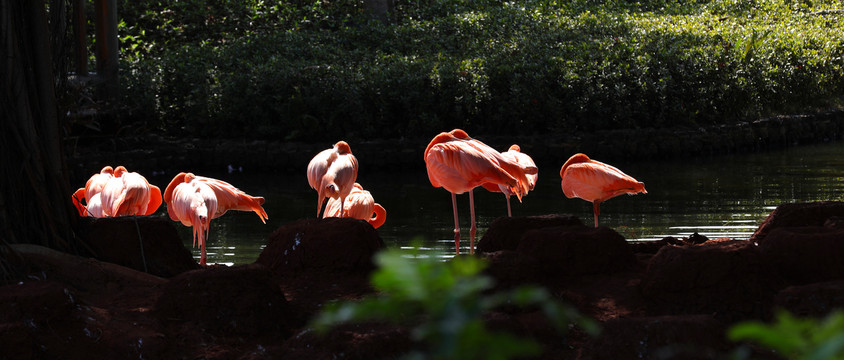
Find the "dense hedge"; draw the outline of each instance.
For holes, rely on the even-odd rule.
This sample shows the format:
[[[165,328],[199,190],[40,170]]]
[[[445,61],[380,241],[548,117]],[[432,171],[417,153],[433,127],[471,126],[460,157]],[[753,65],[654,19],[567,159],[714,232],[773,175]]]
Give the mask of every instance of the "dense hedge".
[[[391,25],[369,20],[360,2],[274,3],[263,1],[158,1],[157,7],[126,0],[121,9],[123,95],[126,121],[140,121],[155,132],[206,137],[312,140],[320,137],[358,139],[394,137],[425,137],[459,126],[478,133],[527,135],[555,131],[692,126],[734,123],[779,113],[794,113],[839,103],[844,86],[844,14],[829,10],[844,9],[843,1],[780,0],[646,1],[543,0],[517,1],[399,0]]]

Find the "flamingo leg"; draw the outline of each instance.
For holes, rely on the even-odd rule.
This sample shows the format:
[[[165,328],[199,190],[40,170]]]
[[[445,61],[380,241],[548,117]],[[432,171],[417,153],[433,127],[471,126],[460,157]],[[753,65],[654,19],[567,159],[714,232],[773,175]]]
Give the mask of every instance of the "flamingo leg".
[[[507,204],[507,207],[508,217],[512,217],[510,201],[510,197],[509,195],[505,195]]]
[[[205,244],[202,244],[201,249],[200,265],[203,266],[205,266],[207,257],[206,248]]]
[[[199,261],[200,266],[207,266],[207,254],[206,245],[210,229],[207,224],[200,224],[194,226],[194,231],[197,232],[196,228],[199,227],[199,231],[197,235],[194,236],[199,240],[200,253],[200,263]]]
[[[456,194],[452,193],[453,210],[455,226],[454,230],[455,238],[455,254],[459,256],[459,252],[460,232],[458,218],[457,207]]]
[[[470,206],[471,225],[470,232],[470,247],[469,251],[472,255],[474,252],[474,245],[477,227],[476,229],[475,213],[474,208],[473,190],[469,190]]]
[[[598,216],[600,212],[600,202],[598,201],[594,201],[593,204],[594,222],[596,229],[598,226]]]
[[[341,201],[340,209],[340,213],[339,217],[341,217],[341,218],[345,216],[345,208],[344,201],[345,199],[341,197],[340,201]]]

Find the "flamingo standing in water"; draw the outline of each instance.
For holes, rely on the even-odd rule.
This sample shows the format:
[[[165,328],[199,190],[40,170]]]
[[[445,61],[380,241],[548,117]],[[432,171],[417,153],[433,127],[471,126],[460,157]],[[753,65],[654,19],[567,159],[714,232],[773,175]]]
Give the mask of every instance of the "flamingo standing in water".
[[[175,221],[180,221],[183,225],[193,227],[193,246],[197,246],[198,242],[201,250],[200,265],[206,265],[206,243],[208,235],[210,220],[221,216],[229,210],[254,211],[265,224],[268,217],[262,206],[266,200],[262,197],[254,197],[247,194],[226,182],[219,180],[182,172],[175,176],[165,190],[164,197],[170,218]]]
[[[598,161],[592,160],[584,154],[578,153],[569,158],[561,169],[560,174],[562,179],[561,186],[564,193],[568,198],[576,197],[593,203],[593,208],[595,227],[598,227],[598,216],[600,212],[600,203],[617,196],[624,194],[633,195],[639,193],[647,194],[644,184],[614,167]]]
[[[308,164],[307,173],[309,185],[318,192],[318,199],[317,218],[320,217],[324,200],[328,198],[339,199],[341,204],[340,209],[340,217],[344,216],[345,206],[342,205],[352,189],[358,173],[358,163],[349,146],[345,141],[338,141],[332,148],[321,151]]]
[[[480,141],[470,138],[466,132],[460,129],[455,129],[450,132],[444,132],[434,137],[425,150],[424,157],[430,182],[435,187],[443,187],[452,194],[452,198],[455,226],[454,230],[456,253],[459,254],[460,232],[457,211],[456,195],[469,191],[471,224],[470,233],[470,254],[474,249],[474,243],[476,232],[476,224],[474,210],[473,188],[485,183],[502,184],[520,199],[528,192],[530,186],[525,174],[537,174],[536,166],[525,166],[509,160],[493,149]]]
[[[536,166],[532,158],[526,154],[522,153],[520,147],[514,143],[506,152],[501,153],[501,155],[509,160],[528,167],[536,167]],[[484,183],[482,186],[486,189],[492,192],[501,192],[505,195],[507,206],[508,217],[512,217],[510,202],[510,196],[515,194],[507,187],[501,184]],[[529,190],[532,191],[535,187],[538,177],[538,173],[526,174],[529,186]]]
[[[72,201],[80,216],[104,217],[102,210],[101,192],[105,185],[113,176],[114,171],[111,166],[106,166],[98,173],[92,175],[86,183],[85,188],[79,188],[72,196]],[[82,202],[84,199],[84,205]]]
[[[364,190],[359,183],[354,183],[351,191],[345,199],[344,208],[344,214],[348,217],[364,220],[368,222],[376,229],[385,223],[386,216],[386,210],[379,204],[374,202],[374,199],[369,191]],[[338,199],[330,198],[326,206],[323,218],[332,217],[339,217],[341,208],[341,203]]]

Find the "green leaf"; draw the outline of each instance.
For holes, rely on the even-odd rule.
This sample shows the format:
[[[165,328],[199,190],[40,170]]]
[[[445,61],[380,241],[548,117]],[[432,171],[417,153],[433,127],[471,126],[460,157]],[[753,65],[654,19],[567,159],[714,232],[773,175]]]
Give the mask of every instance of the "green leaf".
[[[830,314],[822,320],[811,318],[798,318],[785,311],[779,311],[774,324],[766,324],[756,321],[745,322],[734,325],[728,332],[729,338],[734,341],[743,340],[755,342],[770,349],[775,350],[789,358],[800,359],[844,359],[844,313],[840,310]]]
[[[543,309],[551,322],[556,325],[561,335],[565,334],[571,322],[580,324],[590,333],[594,333],[594,322],[582,316],[574,309],[558,303],[542,288],[524,287],[508,292],[487,294],[494,284],[490,277],[480,274],[486,263],[476,257],[457,257],[447,261],[406,255],[399,250],[388,250],[377,254],[376,261],[379,267],[372,276],[372,282],[379,294],[354,302],[340,302],[330,303],[309,323],[318,333],[323,334],[336,324],[374,320],[405,324],[412,324],[411,339],[425,345],[424,350],[409,355],[413,358],[462,359],[505,359],[539,354],[541,348],[534,341],[519,338],[507,333],[491,332],[485,328],[483,318],[484,314],[504,304],[512,304],[520,306],[538,306]]]

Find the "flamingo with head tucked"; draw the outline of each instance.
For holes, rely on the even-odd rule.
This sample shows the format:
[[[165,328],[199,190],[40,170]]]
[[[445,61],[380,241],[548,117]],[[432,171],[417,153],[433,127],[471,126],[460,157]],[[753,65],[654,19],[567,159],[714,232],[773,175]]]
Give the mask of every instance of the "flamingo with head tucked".
[[[182,172],[175,176],[165,190],[164,197],[169,215],[171,219],[193,228],[193,246],[200,246],[200,265],[206,265],[206,245],[210,223],[210,220],[221,216],[229,210],[248,211],[254,211],[265,224],[268,217],[262,206],[266,200],[262,197],[254,197],[247,194],[226,182],[219,180]]]
[[[525,174],[534,174],[538,171],[535,166],[526,166],[507,159],[498,152],[485,144],[468,136],[466,132],[460,129],[455,129],[450,132],[443,132],[434,137],[425,150],[424,157],[430,182],[435,187],[442,187],[452,193],[452,200],[455,226],[454,230],[456,254],[459,254],[460,232],[457,211],[456,195],[469,191],[471,224],[470,233],[470,253],[474,251],[474,242],[477,228],[475,219],[473,194],[472,190],[476,187],[485,183],[502,184],[520,199],[528,192],[530,186]]]
[[[376,229],[383,225],[386,219],[386,210],[379,204],[374,202],[373,196],[358,183],[354,183],[351,191],[345,199],[343,213],[348,217],[364,220],[371,224]],[[323,218],[332,217],[339,217],[341,208],[341,203],[338,199],[330,198],[327,203]]]
[[[308,164],[307,173],[309,185],[318,192],[318,200],[317,217],[319,218],[325,198],[339,199],[341,203],[341,210],[340,217],[344,217],[344,206],[342,206],[346,198],[352,190],[355,181],[357,177],[358,167],[358,163],[349,146],[345,141],[339,141],[330,149],[324,150],[317,154]]]
[[[74,194],[74,204],[82,216],[107,217],[138,215],[149,215],[155,212],[162,203],[161,192],[157,186],[149,184],[145,177],[135,172],[129,172],[122,166],[113,169],[109,166],[105,166],[101,171],[90,178],[84,189],[78,189]],[[81,205],[80,198],[83,193],[86,200],[86,205]]]
[[[102,205],[100,193],[109,179],[113,177],[114,169],[110,166],[106,166],[98,173],[92,175],[86,183],[85,188],[79,188],[72,196],[72,201],[80,216],[104,217],[102,210]]]
[[[119,166],[114,169],[114,176],[108,180],[101,193],[102,206],[103,212],[107,216],[112,217],[134,215],[149,215],[155,212],[162,203],[162,199],[160,189],[156,186],[150,185],[144,177],[136,172],[128,172],[124,166]]]
[[[526,154],[521,152],[519,145],[514,144],[505,152],[501,153],[502,156],[521,165],[535,168],[536,166],[532,158]],[[515,195],[508,187],[501,184],[486,183],[481,186],[492,192],[500,192],[504,194],[506,199],[508,217],[512,217],[510,202],[510,196]],[[528,181],[530,191],[534,190],[538,177],[538,173],[534,173],[525,175]]]
[[[634,195],[640,193],[646,194],[644,183],[637,180],[614,167],[598,161],[592,160],[584,154],[578,153],[569,158],[561,168],[560,175],[562,179],[561,186],[564,193],[568,198],[576,197],[593,203],[594,225],[598,228],[598,216],[600,212],[600,203],[617,196],[624,194]]]

